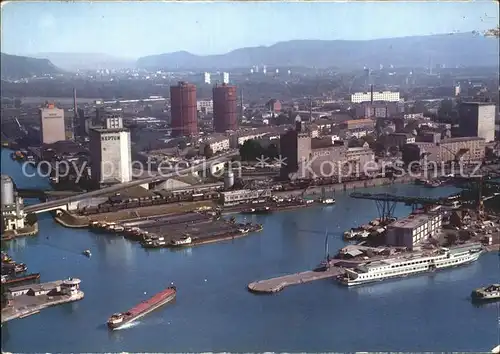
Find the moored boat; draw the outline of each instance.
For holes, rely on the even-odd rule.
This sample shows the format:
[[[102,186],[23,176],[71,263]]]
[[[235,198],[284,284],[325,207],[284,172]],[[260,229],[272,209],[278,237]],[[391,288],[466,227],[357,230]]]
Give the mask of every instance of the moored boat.
[[[192,242],[192,238],[189,236],[187,235],[180,238],[181,239],[172,240],[171,242],[171,246],[174,247],[180,247],[190,245]]]
[[[148,300],[142,302],[128,311],[122,313],[118,313],[114,314],[108,319],[107,324],[110,329],[117,329],[146,315],[152,311],[175,299],[176,295],[176,287],[170,287],[158,293]]]
[[[336,202],[334,198],[324,198],[320,199],[320,201],[322,204],[331,205],[336,203],[334,202]]]
[[[350,286],[359,285],[393,278],[409,276],[464,265],[470,263],[475,262],[483,252],[483,247],[479,244],[471,244],[471,245],[455,247],[450,249],[446,248],[441,248],[433,252],[414,254],[407,256],[363,263],[358,265],[355,269],[345,269],[345,273],[338,278],[339,282],[345,285]]]

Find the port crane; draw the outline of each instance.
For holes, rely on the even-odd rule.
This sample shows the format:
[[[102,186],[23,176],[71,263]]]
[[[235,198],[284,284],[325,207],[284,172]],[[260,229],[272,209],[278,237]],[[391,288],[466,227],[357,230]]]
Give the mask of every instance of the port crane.
[[[434,205],[444,205],[449,203],[449,197],[434,198],[401,196],[384,193],[376,194],[355,192],[350,194],[350,198],[370,200],[375,201],[381,221],[387,221],[392,218],[396,207],[397,203],[403,203],[408,206],[412,206],[412,211],[423,207],[424,209]]]
[[[325,231],[311,230],[301,229],[296,230],[299,232],[303,232],[317,234],[325,235],[324,254],[324,262],[321,264],[324,264],[326,270],[330,267],[330,263],[331,257],[329,251],[329,239],[330,237],[335,235],[334,233],[330,232],[329,232],[327,228]]]
[[[28,133],[26,129],[23,125],[21,125],[17,117],[14,118],[14,119],[18,126],[21,132],[25,135],[29,134]]]

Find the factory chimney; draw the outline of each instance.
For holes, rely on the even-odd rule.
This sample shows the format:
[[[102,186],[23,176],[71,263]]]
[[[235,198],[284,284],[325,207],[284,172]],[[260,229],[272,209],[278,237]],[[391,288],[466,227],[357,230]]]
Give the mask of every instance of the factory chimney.
[[[76,136],[75,127],[77,126],[78,118],[77,102],[76,97],[76,88],[73,88],[73,96],[74,114],[73,121],[71,127],[72,132],[74,137]]]
[[[243,91],[244,90],[240,89],[240,122],[243,121],[244,110],[243,103]]]

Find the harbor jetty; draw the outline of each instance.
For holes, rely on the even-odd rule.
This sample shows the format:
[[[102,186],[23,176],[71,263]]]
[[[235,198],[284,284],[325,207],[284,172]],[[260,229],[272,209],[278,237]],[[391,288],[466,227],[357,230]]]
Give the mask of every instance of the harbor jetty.
[[[69,278],[65,280],[60,280],[48,283],[34,284],[16,287],[12,287],[7,290],[5,295],[6,299],[5,307],[2,307],[1,314],[1,324],[14,319],[23,318],[35,314],[48,307],[80,300],[84,297],[84,293],[80,289],[80,279],[74,278]]]
[[[302,284],[318,280],[334,278],[344,273],[343,267],[333,265],[323,271],[313,271],[313,270],[296,273],[259,281],[253,282],[248,285],[248,290],[254,293],[268,294],[280,292],[280,291],[289,286]]]

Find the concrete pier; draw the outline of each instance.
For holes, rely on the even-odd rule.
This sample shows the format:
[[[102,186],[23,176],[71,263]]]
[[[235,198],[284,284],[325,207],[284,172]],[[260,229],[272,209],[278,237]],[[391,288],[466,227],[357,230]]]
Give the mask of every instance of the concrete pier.
[[[318,280],[333,278],[344,273],[342,267],[333,266],[325,271],[307,271],[283,276],[260,281],[253,282],[248,285],[248,290],[257,293],[275,293],[280,291],[289,286],[302,284]]]
[[[18,318],[23,318],[35,314],[48,307],[80,300],[84,298],[84,293],[79,288],[80,280],[75,278],[70,278],[63,281],[60,280],[53,282],[37,284],[33,284],[22,286],[9,288],[7,291],[7,306],[1,310],[1,323],[3,323]]]

